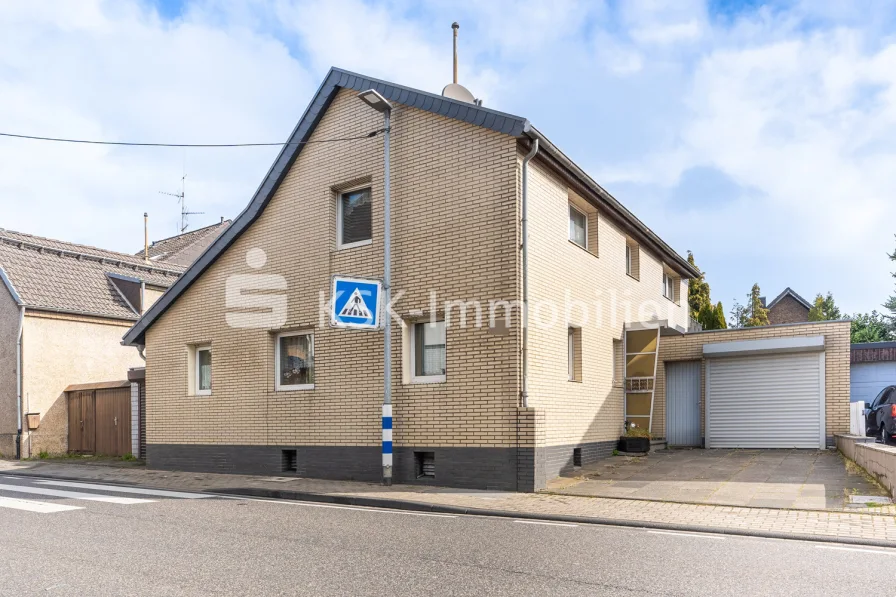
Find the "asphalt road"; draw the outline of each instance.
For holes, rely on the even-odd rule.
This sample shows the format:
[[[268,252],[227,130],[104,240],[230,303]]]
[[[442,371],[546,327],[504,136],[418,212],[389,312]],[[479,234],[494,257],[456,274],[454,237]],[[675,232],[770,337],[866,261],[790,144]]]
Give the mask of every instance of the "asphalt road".
[[[0,476],[0,595],[436,595],[714,595],[896,595],[896,551],[831,544],[668,532],[590,525],[570,525],[496,518],[427,514],[292,502],[201,496],[197,494],[147,494],[138,489]]]

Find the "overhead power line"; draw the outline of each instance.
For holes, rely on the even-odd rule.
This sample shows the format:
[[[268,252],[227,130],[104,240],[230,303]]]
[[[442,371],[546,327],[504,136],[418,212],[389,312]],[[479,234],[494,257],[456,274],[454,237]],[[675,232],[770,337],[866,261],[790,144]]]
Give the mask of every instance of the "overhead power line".
[[[367,134],[358,136],[290,142],[248,143],[232,143],[216,144],[212,143],[200,144],[132,142],[108,141],[60,138],[4,133],[0,132],[0,137],[5,137],[41,141],[82,144],[143,147],[205,148],[226,148],[280,146],[352,141],[365,139],[374,137],[387,131],[385,129],[378,129]]]

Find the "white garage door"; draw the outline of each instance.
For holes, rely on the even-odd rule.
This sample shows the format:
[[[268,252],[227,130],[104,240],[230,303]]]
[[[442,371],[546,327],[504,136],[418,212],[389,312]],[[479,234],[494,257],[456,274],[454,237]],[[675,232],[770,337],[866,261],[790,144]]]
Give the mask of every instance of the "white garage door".
[[[707,360],[707,448],[824,448],[824,424],[823,353],[816,353],[782,354],[729,358],[712,358]]]

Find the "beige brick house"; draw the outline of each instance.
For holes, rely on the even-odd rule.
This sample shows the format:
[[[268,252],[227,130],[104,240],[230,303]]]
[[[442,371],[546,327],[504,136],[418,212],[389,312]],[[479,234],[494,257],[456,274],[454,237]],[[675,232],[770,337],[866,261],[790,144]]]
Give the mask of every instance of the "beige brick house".
[[[383,170],[382,117],[356,97],[372,87],[391,102],[392,291],[397,325],[392,326],[395,482],[524,490],[536,489],[561,471],[612,453],[626,420],[658,430],[663,411],[639,393],[654,390],[657,355],[627,357],[623,326],[633,323],[669,335],[683,335],[690,327],[686,301],[687,279],[698,272],[523,118],[332,68],[247,208],[125,336],[124,342],[147,349],[147,462],[150,467],[380,480],[383,332],[331,328],[326,307],[333,275],[375,279],[383,276]],[[649,373],[629,381],[636,365]],[[524,210],[529,234],[521,233]]]

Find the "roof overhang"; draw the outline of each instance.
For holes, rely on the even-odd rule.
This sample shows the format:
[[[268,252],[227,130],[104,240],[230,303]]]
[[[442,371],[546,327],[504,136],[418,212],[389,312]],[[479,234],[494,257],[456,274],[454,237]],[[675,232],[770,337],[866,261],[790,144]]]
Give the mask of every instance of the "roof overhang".
[[[539,131],[528,122],[524,133],[528,138],[539,141],[539,155],[547,154],[555,168],[566,174],[566,178],[578,183],[573,185],[576,192],[593,202],[625,229],[638,243],[650,249],[666,264],[685,278],[699,278],[702,273],[690,264],[630,211],[595,181]]]
[[[9,292],[15,303],[20,307],[25,306],[20,296],[17,292],[14,286],[1,265],[0,267],[0,280]]]
[[[596,183],[529,123],[527,119],[476,105],[425,92],[332,67],[248,205],[148,310],[123,337],[123,345],[145,345],[145,332],[248,227],[258,219],[273,196],[338,92],[343,89],[358,91],[373,89],[390,102],[426,111],[514,137],[536,139],[544,146],[544,154],[565,169],[591,200],[602,206],[627,229],[632,229],[637,240],[656,252],[661,259],[671,262],[684,277],[697,277],[701,274],[690,265],[605,190]]]
[[[825,350],[825,336],[773,338],[764,339],[713,343],[703,345],[703,354],[705,358],[718,357],[731,357],[778,353],[821,352]]]

